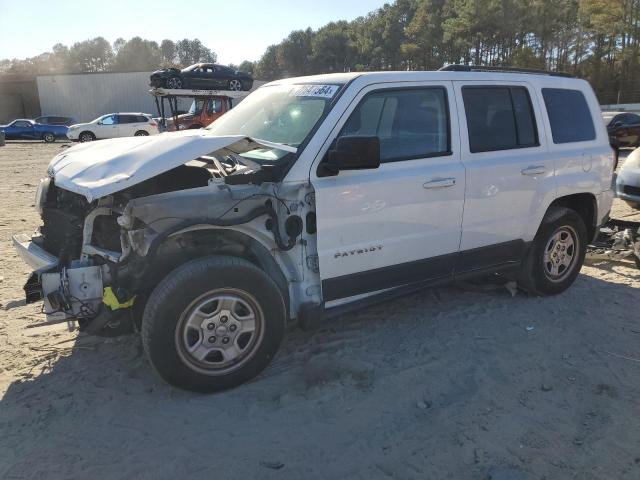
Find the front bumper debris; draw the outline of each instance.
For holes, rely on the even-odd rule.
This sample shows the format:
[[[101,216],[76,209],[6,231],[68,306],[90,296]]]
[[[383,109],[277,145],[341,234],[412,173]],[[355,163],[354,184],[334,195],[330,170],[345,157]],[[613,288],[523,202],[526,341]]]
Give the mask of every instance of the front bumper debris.
[[[41,247],[27,234],[18,234],[13,236],[13,243],[16,250],[19,255],[23,260],[26,263],[36,271],[45,271],[57,266],[58,260],[56,257],[47,252]]]

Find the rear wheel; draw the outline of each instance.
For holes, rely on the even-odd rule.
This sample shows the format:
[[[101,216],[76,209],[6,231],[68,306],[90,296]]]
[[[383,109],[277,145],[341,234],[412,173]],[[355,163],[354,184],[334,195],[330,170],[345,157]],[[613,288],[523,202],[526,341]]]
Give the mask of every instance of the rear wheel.
[[[518,282],[526,289],[540,295],[551,295],[560,293],[567,289],[575,280],[583,264],[586,251],[587,239],[587,231],[583,220],[575,211],[562,207],[551,207],[546,214],[527,255],[524,261]]]
[[[147,301],[142,322],[143,346],[153,366],[165,381],[178,387],[196,391],[218,391],[236,386],[254,377],[267,366],[275,354],[284,336],[286,313],[283,299],[277,286],[264,272],[246,260],[232,257],[212,256],[191,261],[170,273],[155,289]]]
[[[48,133],[44,133],[42,137],[45,143],[51,143],[55,142],[55,135],[51,133],[47,132]]]
[[[150,134],[146,131],[144,130],[140,130],[135,132],[134,136],[147,136]]]
[[[91,132],[82,132],[79,136],[79,141],[83,143],[86,142],[93,141],[96,139],[95,135]]]
[[[242,89],[242,84],[239,80],[235,79],[229,81],[229,85],[228,86],[229,90],[234,91],[241,91]]]

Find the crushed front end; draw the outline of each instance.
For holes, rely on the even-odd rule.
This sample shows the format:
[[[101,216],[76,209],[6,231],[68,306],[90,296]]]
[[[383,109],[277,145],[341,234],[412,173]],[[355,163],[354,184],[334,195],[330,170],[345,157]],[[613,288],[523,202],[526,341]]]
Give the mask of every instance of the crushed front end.
[[[24,287],[27,304],[43,300],[43,310],[49,322],[56,322],[78,320],[81,329],[89,325],[89,321],[103,315],[103,326],[120,316],[113,314],[124,305],[131,306],[134,302],[122,291],[114,292],[111,286],[115,270],[114,266],[121,257],[120,229],[116,219],[124,205],[115,205],[111,196],[89,203],[84,196],[57,187],[51,177],[40,181],[36,196],[36,207],[42,217],[42,224],[34,236],[23,234],[14,235],[13,240],[15,248],[23,260],[34,269]]]

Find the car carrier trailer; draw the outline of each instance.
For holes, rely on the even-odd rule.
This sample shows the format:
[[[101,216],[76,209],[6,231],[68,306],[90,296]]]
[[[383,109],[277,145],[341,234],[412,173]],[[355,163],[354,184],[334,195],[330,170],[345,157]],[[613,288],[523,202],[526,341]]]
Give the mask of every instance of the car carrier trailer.
[[[245,91],[215,90],[154,88],[148,91],[154,98],[160,119],[159,122],[163,130],[167,131],[167,113],[169,113],[176,130],[180,129],[180,115],[178,109],[178,98],[189,98],[195,101],[201,100],[204,106],[211,105],[219,105],[219,111],[214,111],[215,107],[211,109],[208,116],[204,107],[203,118],[190,122],[188,128],[200,128],[206,126],[222,114],[229,110],[250,93]]]

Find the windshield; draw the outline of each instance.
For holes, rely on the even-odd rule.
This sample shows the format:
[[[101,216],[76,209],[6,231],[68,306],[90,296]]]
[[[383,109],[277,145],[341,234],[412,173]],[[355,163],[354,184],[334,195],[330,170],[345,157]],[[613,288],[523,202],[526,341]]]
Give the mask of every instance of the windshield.
[[[296,148],[306,140],[318,122],[330,108],[331,102],[340,88],[340,85],[333,85],[299,84],[297,85],[278,85],[263,87],[257,90],[231,110],[207,127],[210,133],[216,135],[243,135],[272,142],[285,144]]]

